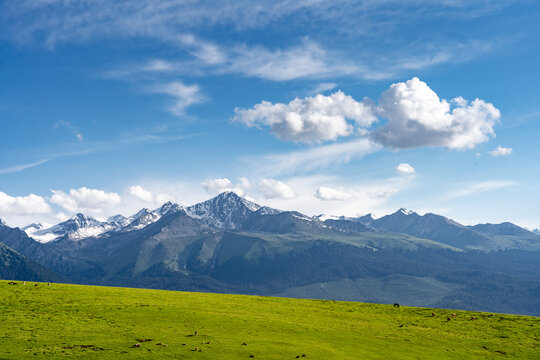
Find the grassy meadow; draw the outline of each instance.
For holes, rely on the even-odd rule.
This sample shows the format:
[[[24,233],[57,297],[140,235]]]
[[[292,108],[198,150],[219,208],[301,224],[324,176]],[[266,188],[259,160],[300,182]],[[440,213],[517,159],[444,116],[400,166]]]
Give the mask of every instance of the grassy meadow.
[[[540,318],[511,315],[406,307],[360,303],[247,296],[56,284],[32,283],[12,285],[2,280],[0,284],[0,359],[42,358],[111,359],[146,359],[150,358],[173,359],[355,359],[503,358],[540,359]]]

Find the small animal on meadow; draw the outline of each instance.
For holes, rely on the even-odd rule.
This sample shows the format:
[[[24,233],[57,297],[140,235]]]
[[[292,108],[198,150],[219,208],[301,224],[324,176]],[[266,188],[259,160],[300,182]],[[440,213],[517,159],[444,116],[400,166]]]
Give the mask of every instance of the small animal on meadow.
[[[40,285],[37,283],[35,283],[34,286],[37,287]]]
[[[137,343],[132,346],[133,348],[137,348],[141,346],[141,344],[139,343]]]
[[[198,335],[198,331],[195,331],[194,334],[196,337]]]
[[[433,318],[435,315],[435,313],[432,312],[431,315]]]
[[[456,313],[452,313],[452,317],[457,317],[457,314]]]
[[[475,316],[471,316],[471,320],[476,320],[479,319]]]
[[[49,286],[50,286],[50,283],[46,284]]]
[[[394,303],[394,308],[398,308],[401,306],[397,303]]]
[[[447,317],[447,321],[451,321],[451,318],[449,317]]]
[[[254,354],[250,354],[249,356],[250,358],[254,358],[256,356]]]
[[[194,347],[196,348],[192,351],[199,351],[201,350],[197,347]]]
[[[23,285],[26,285],[26,281],[23,281]]]
[[[496,316],[493,314],[488,315],[491,317],[492,317]]]
[[[245,342],[243,342],[242,345],[249,345]]]

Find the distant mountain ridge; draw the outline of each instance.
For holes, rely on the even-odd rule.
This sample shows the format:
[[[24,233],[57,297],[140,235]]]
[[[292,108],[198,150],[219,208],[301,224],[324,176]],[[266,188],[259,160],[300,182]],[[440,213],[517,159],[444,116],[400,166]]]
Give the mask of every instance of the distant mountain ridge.
[[[449,245],[464,249],[494,250],[513,247],[510,241],[501,241],[502,236],[530,238],[540,234],[540,230],[530,231],[508,222],[497,224],[480,224],[472,226],[466,226],[440,215],[429,213],[422,216],[413,211],[403,208],[392,214],[376,219],[370,214],[359,217],[333,216],[321,215],[310,217],[297,212],[286,212],[257,204],[240,196],[233,192],[228,191],[206,201],[184,208],[178,204],[167,202],[155,210],[143,209],[128,217],[121,215],[111,216],[104,222],[83,214],[77,214],[65,221],[55,225],[46,227],[40,224],[30,224],[22,229],[31,237],[42,243],[66,238],[75,241],[115,232],[123,232],[141,229],[155,222],[168,213],[183,211],[189,216],[200,221],[208,226],[221,230],[250,230],[263,231],[260,216],[283,214],[273,218],[281,223],[276,229],[287,232],[282,219],[289,218],[289,229],[296,227],[292,224],[301,218],[305,226],[323,229],[323,227],[355,232],[384,231],[397,232],[434,240]],[[265,225],[266,231],[271,231],[271,225]],[[520,244],[520,249],[528,244]],[[492,239],[498,237],[497,242]]]
[[[536,314],[540,308],[540,236],[508,223],[465,226],[445,217],[434,214],[420,215],[404,208],[376,220],[370,215],[359,217],[309,216],[293,211],[283,211],[258,205],[230,191],[204,202],[185,208],[168,202],[156,210],[143,209],[130,217],[117,215],[102,221],[80,215],[51,227],[45,227],[34,224],[25,229],[56,229],[53,241],[39,242],[21,229],[0,224],[0,241],[23,256],[76,283],[185,290],[278,295],[387,302],[394,300],[410,305],[467,308]]]

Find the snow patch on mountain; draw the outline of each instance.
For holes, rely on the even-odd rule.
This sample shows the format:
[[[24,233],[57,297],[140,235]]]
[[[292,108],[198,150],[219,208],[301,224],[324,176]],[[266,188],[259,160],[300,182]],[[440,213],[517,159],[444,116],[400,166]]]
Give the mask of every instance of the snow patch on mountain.
[[[201,220],[206,224],[215,228],[230,229],[239,229],[249,215],[262,208],[261,206],[242,197],[233,192],[228,191],[221,194],[209,200],[196,204],[185,209],[188,216]]]
[[[413,211],[405,208],[400,208],[402,209],[397,210],[401,213],[408,216],[409,215],[417,214]]]
[[[75,241],[92,236],[97,236],[112,229],[112,226],[106,222],[100,221],[92,217],[80,213],[67,220],[58,224],[51,226],[46,226],[43,224],[32,224],[27,226],[22,229],[24,231],[31,237],[40,242],[44,243],[58,239],[62,237],[66,236],[70,239]]]
[[[128,231],[141,229],[155,222],[166,215],[183,209],[180,205],[168,202],[153,211],[145,208],[135,214],[128,217],[119,214],[110,217],[105,221],[101,221],[92,217],[82,214],[78,214],[67,220],[55,225],[31,224],[21,229],[29,236],[42,243],[54,241],[67,236],[69,240],[77,241],[91,237],[95,237],[110,232]]]

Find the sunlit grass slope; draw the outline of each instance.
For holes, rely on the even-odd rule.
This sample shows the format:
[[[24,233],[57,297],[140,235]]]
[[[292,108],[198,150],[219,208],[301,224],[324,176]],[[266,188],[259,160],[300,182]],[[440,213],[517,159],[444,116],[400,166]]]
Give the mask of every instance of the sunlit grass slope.
[[[366,359],[484,358],[489,357],[540,358],[540,318],[435,309],[429,309],[346,302],[308,300],[119,288],[50,284],[7,285],[7,281],[0,281],[0,359],[28,358],[163,359],[273,359]]]

